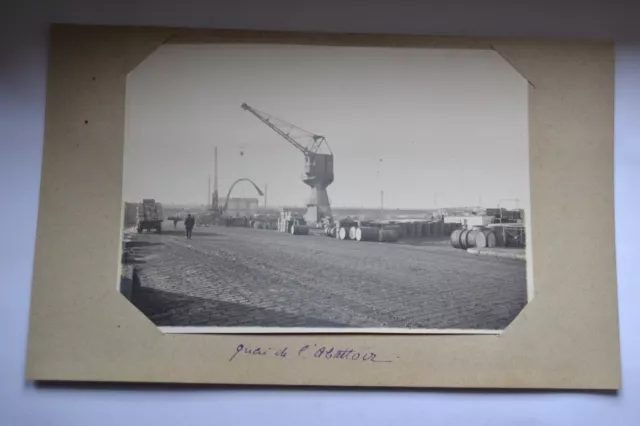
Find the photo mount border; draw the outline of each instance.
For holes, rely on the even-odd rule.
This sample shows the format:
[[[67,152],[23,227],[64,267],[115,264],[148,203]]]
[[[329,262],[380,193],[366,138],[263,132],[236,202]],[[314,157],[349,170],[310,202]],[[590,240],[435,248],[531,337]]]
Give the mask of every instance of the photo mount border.
[[[260,384],[278,385],[490,388],[617,389],[620,385],[620,369],[613,225],[613,42],[387,35],[321,34],[250,31],[54,25],[51,33],[44,148],[26,376],[34,380]],[[201,43],[242,41],[267,43],[452,48],[495,48],[537,87],[529,90],[531,230],[528,240],[534,242],[536,296],[501,335],[461,336],[433,335],[353,335],[309,336],[165,335],[114,290],[121,240],[125,75],[164,42],[192,44],[199,39]],[[398,362],[381,365],[349,364],[312,360],[244,359],[228,364],[229,355],[239,344],[296,346],[310,340],[324,346],[344,346],[394,355]],[[572,217],[571,222],[559,221],[558,217]],[[594,228],[591,223],[611,224]],[[598,240],[598,248],[587,242]]]

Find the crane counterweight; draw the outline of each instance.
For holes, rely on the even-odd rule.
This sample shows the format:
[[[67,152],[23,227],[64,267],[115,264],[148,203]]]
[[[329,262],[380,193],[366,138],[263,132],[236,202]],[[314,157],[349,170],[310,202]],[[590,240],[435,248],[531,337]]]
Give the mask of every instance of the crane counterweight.
[[[333,154],[324,136],[314,134],[285,121],[258,110],[243,102],[242,109],[248,111],[269,127],[297,149],[302,152],[305,158],[304,175],[303,182],[311,188],[311,196],[307,203],[307,213],[304,218],[309,222],[318,223],[325,218],[331,218],[331,211],[327,188],[334,181],[334,167]],[[299,141],[305,138],[310,141],[305,145]],[[318,152],[325,147],[328,153]]]

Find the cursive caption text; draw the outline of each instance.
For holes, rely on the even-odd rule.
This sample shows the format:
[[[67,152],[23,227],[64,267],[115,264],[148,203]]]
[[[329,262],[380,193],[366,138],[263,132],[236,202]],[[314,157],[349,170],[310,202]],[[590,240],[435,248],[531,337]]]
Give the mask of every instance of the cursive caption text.
[[[236,347],[234,352],[229,359],[230,362],[242,357],[256,357],[269,356],[278,357],[283,359],[298,358],[336,360],[371,363],[389,363],[393,361],[389,359],[383,359],[373,352],[369,351],[362,352],[349,348],[345,348],[339,349],[332,346],[325,346],[313,344],[303,346],[291,350],[287,347],[272,349],[274,348],[251,347],[247,345],[241,344]]]

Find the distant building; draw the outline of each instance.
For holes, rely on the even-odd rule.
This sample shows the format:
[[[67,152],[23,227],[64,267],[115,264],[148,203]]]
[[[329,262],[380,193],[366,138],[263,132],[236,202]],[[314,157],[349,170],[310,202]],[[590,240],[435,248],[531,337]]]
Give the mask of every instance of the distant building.
[[[227,206],[226,215],[234,217],[249,216],[256,213],[258,209],[259,205],[259,200],[255,198],[229,198]],[[218,201],[218,205],[222,208],[226,205],[226,198],[220,198]]]
[[[503,209],[499,208],[495,208],[491,209],[486,209],[486,214],[495,218],[495,222],[500,222],[513,223],[524,220],[524,210],[520,209],[512,210]]]
[[[489,216],[481,215],[482,216],[474,215],[470,215],[466,216],[444,216],[444,223],[460,223],[463,227],[484,226],[491,224],[493,221],[493,216]]]

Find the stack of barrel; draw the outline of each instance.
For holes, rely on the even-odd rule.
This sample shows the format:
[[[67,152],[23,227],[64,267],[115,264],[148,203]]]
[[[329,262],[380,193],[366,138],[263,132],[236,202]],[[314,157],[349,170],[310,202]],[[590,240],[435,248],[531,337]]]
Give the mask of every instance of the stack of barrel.
[[[336,227],[335,236],[336,239],[344,240],[348,240],[355,239],[355,231],[358,225],[356,221],[347,219],[336,222],[335,229]],[[353,236],[353,238],[350,237]]]
[[[293,235],[308,235],[309,233],[309,226],[296,224],[295,223],[290,226],[290,233]]]
[[[396,242],[399,238],[399,226],[385,226],[381,227],[369,226],[363,226],[363,224],[355,221],[341,221],[334,225],[325,227],[325,235],[341,240],[365,241],[386,242]]]
[[[526,246],[526,235],[524,226],[517,224],[492,224],[488,227],[495,232],[497,239],[497,246],[504,247],[508,247],[521,248]]]
[[[290,226],[292,221],[292,217],[291,212],[287,211],[281,211],[278,220],[277,228],[278,232],[287,233]]]
[[[336,238],[336,234],[337,228],[335,225],[327,225],[329,226],[325,226],[324,231],[326,236],[334,238]]]
[[[295,235],[309,235],[309,227],[299,221],[297,217],[290,211],[282,211],[278,220],[277,228],[279,232],[288,233]]]
[[[392,224],[397,228],[399,234],[399,238],[411,238],[446,237],[450,236],[451,232],[459,227],[461,224],[446,223],[442,220],[429,221],[421,220],[414,220],[410,221],[403,221]]]
[[[472,228],[470,229],[457,229],[452,232],[450,238],[452,246],[457,249],[480,248],[492,248],[497,246],[497,239],[496,234],[493,230],[486,228]]]

